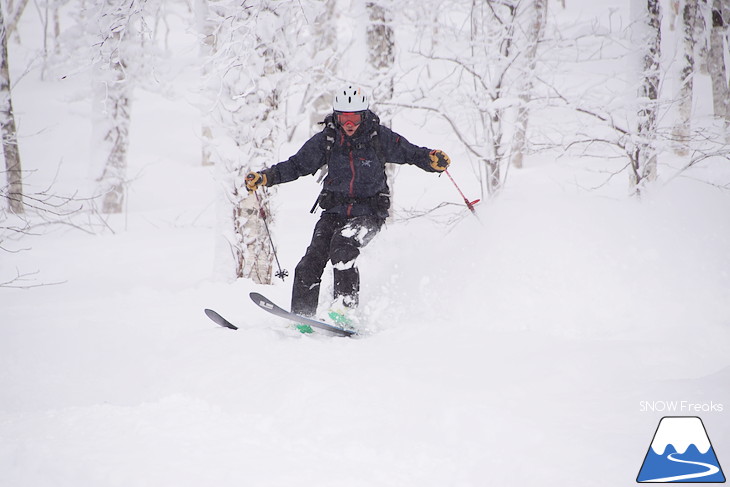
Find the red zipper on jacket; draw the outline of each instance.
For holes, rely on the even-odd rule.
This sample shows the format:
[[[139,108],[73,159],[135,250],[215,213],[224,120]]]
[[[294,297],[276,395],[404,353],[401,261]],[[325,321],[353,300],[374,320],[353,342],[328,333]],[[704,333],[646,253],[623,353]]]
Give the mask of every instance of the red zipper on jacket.
[[[350,145],[349,156],[349,160],[352,177],[351,178],[349,186],[349,195],[351,198],[354,197],[355,170],[353,151]],[[347,209],[347,217],[351,217],[351,213],[353,205],[352,203],[349,203]]]

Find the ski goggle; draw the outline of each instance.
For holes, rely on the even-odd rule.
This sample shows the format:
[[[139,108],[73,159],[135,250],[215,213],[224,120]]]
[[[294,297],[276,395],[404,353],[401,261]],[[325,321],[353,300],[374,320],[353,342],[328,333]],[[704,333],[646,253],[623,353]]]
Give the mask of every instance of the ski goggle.
[[[361,124],[362,120],[362,117],[360,113],[352,112],[338,112],[337,115],[337,120],[340,125],[343,126],[349,123],[356,126]]]

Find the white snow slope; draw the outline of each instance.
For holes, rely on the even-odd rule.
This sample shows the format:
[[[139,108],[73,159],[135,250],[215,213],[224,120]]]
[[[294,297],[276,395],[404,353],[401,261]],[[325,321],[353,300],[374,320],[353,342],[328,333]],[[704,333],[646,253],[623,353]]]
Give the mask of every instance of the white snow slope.
[[[1,278],[38,270],[35,282],[49,284],[29,289],[0,288],[0,485],[7,487],[176,486],[612,486],[633,484],[662,412],[643,410],[642,401],[686,401],[701,408],[673,413],[702,416],[721,464],[730,464],[730,251],[730,195],[700,181],[679,178],[636,201],[625,198],[624,176],[594,192],[580,189],[605,176],[586,173],[578,162],[535,157],[523,171],[512,170],[504,194],[479,206],[479,221],[468,214],[449,228],[426,218],[392,222],[361,255],[363,312],[371,329],[367,335],[352,339],[299,335],[288,330],[284,322],[257,309],[246,295],[258,290],[287,307],[292,279],[261,287],[245,280],[229,283],[213,278],[216,186],[210,169],[198,166],[197,113],[188,104],[139,92],[136,99],[130,155],[131,184],[127,214],[108,222],[112,230],[89,234],[65,227],[16,242],[22,253],[0,253]],[[63,158],[57,186],[72,188],[87,175],[88,108],[86,101],[73,97],[78,87],[28,78],[17,87],[17,109],[23,120],[25,167],[38,171],[27,183],[42,188]],[[307,214],[317,187],[309,178],[277,189],[278,217],[273,229],[283,266],[291,272],[305,249],[316,217]],[[398,188],[411,188],[415,207],[422,192],[438,200],[460,201],[449,180],[404,168]],[[469,194],[476,188],[454,145],[454,174]],[[217,327],[203,315],[209,306],[241,326],[237,332]],[[430,146],[431,135],[411,128],[410,140]],[[709,179],[727,169],[709,169],[701,175]],[[711,402],[723,410],[702,411]]]

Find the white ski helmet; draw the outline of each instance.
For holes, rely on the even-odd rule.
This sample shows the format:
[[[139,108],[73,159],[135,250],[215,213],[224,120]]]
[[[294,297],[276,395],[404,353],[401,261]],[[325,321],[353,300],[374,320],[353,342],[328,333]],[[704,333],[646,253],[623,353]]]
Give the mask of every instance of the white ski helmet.
[[[335,92],[333,104],[333,110],[341,112],[357,112],[367,110],[369,105],[369,100],[367,95],[361,87],[351,85],[347,85]]]

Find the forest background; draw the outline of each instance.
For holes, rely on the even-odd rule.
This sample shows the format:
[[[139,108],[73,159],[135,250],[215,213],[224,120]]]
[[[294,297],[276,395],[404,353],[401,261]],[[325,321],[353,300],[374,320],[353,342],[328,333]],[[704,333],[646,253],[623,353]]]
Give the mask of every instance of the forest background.
[[[2,485],[241,484],[482,485],[486,478],[509,485],[614,485],[634,479],[662,411],[648,404],[699,404],[676,414],[701,414],[722,464],[730,448],[727,346],[730,342],[730,200],[727,0],[611,0],[596,5],[567,1],[146,1],[16,1],[3,2],[0,59],[0,121],[4,157],[0,215],[0,479]],[[454,160],[450,173],[469,200],[481,199],[474,217],[449,179],[402,166],[389,170],[394,204],[388,226],[362,255],[364,336],[353,341],[298,336],[248,302],[248,291],[259,291],[286,305],[291,283],[274,277],[280,266],[291,270],[307,246],[316,217],[308,212],[320,188],[315,176],[250,197],[243,186],[243,175],[285,159],[319,129],[335,88],[349,81],[366,87],[382,120],[416,144],[442,149]],[[242,327],[237,333],[215,328],[201,311],[212,306]],[[321,304],[326,309],[332,282],[327,270]],[[275,259],[262,215],[266,216],[280,262]]]

